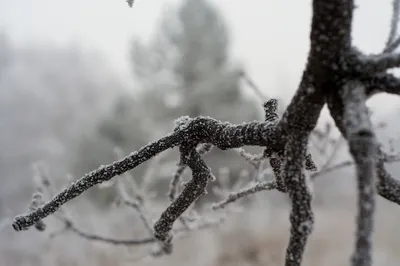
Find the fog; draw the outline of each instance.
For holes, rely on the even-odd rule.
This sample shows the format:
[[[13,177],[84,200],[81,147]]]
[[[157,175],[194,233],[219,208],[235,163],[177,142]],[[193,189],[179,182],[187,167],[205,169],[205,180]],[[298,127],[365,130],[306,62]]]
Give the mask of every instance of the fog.
[[[152,257],[150,245],[122,246],[93,241],[73,231],[64,218],[53,216],[45,219],[46,229],[43,233],[34,229],[24,232],[14,232],[10,223],[13,217],[28,210],[39,179],[49,180],[53,191],[43,193],[47,200],[69,183],[101,165],[109,164],[172,131],[175,119],[185,115],[193,117],[202,115],[233,123],[238,123],[264,119],[262,103],[271,97],[279,99],[279,110],[284,110],[298,86],[308,53],[312,1],[276,0],[261,1],[217,0],[136,0],[132,8],[123,0],[72,0],[68,1],[32,0],[0,0],[0,265],[90,265],[212,265],[281,265],[289,231],[287,217],[290,205],[286,196],[274,191],[263,192],[242,200],[221,212],[207,212],[211,204],[223,200],[230,192],[240,190],[254,178],[271,178],[270,167],[265,164],[256,169],[246,161],[247,152],[255,154],[262,150],[248,146],[245,151],[224,151],[214,148],[204,157],[219,181],[187,214],[193,220],[194,229],[177,240],[172,256]],[[356,200],[354,167],[342,167],[322,176],[315,181],[315,199],[317,222],[316,236],[311,241],[306,265],[347,265],[352,246]],[[121,206],[119,182],[113,181],[94,187],[69,203],[66,208],[75,227],[85,233],[119,239],[138,239],[149,236],[141,211]],[[179,153],[174,149],[118,178],[126,188],[132,186],[133,194],[139,193],[149,223],[156,219],[168,203],[167,192],[179,160]],[[354,44],[366,53],[377,53],[382,50],[388,34],[391,12],[391,1],[358,0],[353,30]],[[400,208],[380,200],[376,234],[376,265],[394,265],[399,262],[400,234],[396,231],[400,215]],[[398,96],[378,95],[368,102],[379,138],[386,149],[399,148],[400,125],[397,121],[400,112]],[[332,167],[349,160],[348,150],[340,141],[337,130],[325,131],[332,123],[328,111],[324,110],[314,135],[310,140],[310,148],[319,167],[329,161]],[[399,173],[397,159],[389,167],[392,173]],[[208,218],[217,220],[224,216],[226,221],[208,225]],[[189,171],[183,174],[183,182],[191,179]],[[206,222],[197,218],[196,213],[207,217]]]

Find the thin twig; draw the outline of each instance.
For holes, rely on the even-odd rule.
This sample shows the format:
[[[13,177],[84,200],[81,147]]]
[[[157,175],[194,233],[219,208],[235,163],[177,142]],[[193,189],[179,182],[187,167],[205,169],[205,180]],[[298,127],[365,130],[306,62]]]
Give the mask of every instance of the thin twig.
[[[243,71],[242,73],[241,71],[241,76],[242,78],[245,82],[256,94],[262,101],[266,101],[268,98],[267,96],[262,93],[260,89],[256,84],[249,76],[248,74]]]
[[[390,29],[388,37],[383,53],[387,53],[392,52],[397,48],[400,43],[400,38],[395,39],[396,37],[399,19],[400,7],[400,0],[393,0],[392,3],[392,13]]]
[[[220,202],[216,203],[212,205],[212,209],[215,210],[221,209],[225,207],[225,206],[242,198],[261,191],[267,190],[271,190],[276,189],[276,181],[265,181],[263,182],[257,182],[256,184],[249,186],[249,187],[242,190],[234,193],[230,193],[226,199]]]

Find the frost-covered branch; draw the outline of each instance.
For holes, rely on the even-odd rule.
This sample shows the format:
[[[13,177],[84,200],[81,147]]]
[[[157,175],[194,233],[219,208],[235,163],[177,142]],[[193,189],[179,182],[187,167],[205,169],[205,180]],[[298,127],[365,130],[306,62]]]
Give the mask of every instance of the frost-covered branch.
[[[213,204],[212,207],[213,210],[217,210],[225,208],[228,204],[234,203],[243,198],[250,196],[259,192],[277,189],[278,191],[276,180],[268,181],[262,181],[264,180],[253,183],[251,183],[244,188],[237,191],[227,193],[227,196],[217,190],[217,194],[225,198],[221,201]],[[335,171],[355,165],[355,162],[352,160],[345,161],[332,165],[332,161],[337,157],[336,148],[340,145],[335,145],[334,150],[329,154],[327,158],[328,158],[320,169],[316,170],[314,168],[306,169],[310,171],[315,171],[310,176],[310,180],[314,180]],[[382,153],[380,157],[380,163],[391,163],[400,161],[400,154],[386,154]],[[280,169],[281,165],[274,165],[274,160],[273,163],[270,162],[270,165],[275,177],[277,176],[277,172],[280,173]],[[398,200],[400,199],[400,190],[396,191],[398,192],[393,192],[387,195],[398,194],[394,198]],[[384,168],[380,167],[384,172],[381,174],[385,176],[390,175]],[[392,187],[390,185],[380,188],[378,184],[378,189],[389,189]],[[226,191],[230,191],[225,186],[223,186]],[[218,179],[221,179],[220,175],[218,175]],[[273,157],[270,159],[278,159]],[[398,185],[393,188],[399,187]],[[398,181],[393,179],[392,181]]]
[[[189,144],[195,147],[200,143],[210,143],[218,147],[223,150],[227,149],[240,147],[246,145],[270,146],[279,144],[278,139],[275,135],[275,126],[270,123],[256,121],[235,125],[227,122],[223,122],[207,117],[190,118],[186,117],[179,120],[183,123],[177,127],[175,131],[157,141],[151,143],[132,153],[126,157],[109,165],[103,166],[89,173],[60,192],[51,200],[28,214],[16,217],[13,224],[14,230],[21,230],[30,227],[35,223],[58,210],[63,204],[76,197],[91,187],[112,178],[136,167],[142,163],[150,159],[159,153],[179,145],[180,144]]]
[[[393,0],[392,7],[392,16],[390,26],[389,35],[382,53],[378,54],[369,55],[365,55],[358,51],[355,47],[352,52],[354,56],[351,59],[351,63],[357,70],[357,72],[366,74],[381,74],[385,72],[389,69],[396,68],[400,66],[400,53],[392,53],[397,49],[400,44],[400,36],[398,36],[398,27],[400,7],[400,0]]]
[[[171,180],[168,193],[168,197],[171,202],[175,200],[177,191],[181,180],[181,177],[186,169],[187,169],[187,165],[182,162],[182,160],[179,161],[176,172],[175,172],[173,177]],[[211,144],[207,143],[199,147],[198,151],[200,155],[203,155],[207,153],[211,150],[213,146]]]
[[[377,191],[380,196],[398,204],[400,204],[400,182],[391,176],[387,171],[384,166],[384,162],[392,159],[382,157],[384,153],[379,146],[378,148],[378,154],[380,154],[376,160],[377,178],[378,179],[376,185]],[[336,125],[344,137],[346,135],[346,131],[345,126],[343,123],[344,120],[343,115],[343,105],[341,102],[341,97],[336,93],[331,93],[328,98],[328,106],[331,114],[334,119]],[[397,161],[394,157],[392,161]]]
[[[161,215],[160,219],[154,224],[154,234],[156,238],[166,244],[170,243],[172,239],[170,232],[175,221],[193,202],[206,193],[206,189],[209,179],[210,181],[212,176],[210,169],[203,160],[200,155],[192,145],[181,145],[180,149],[182,156],[182,162],[187,165],[192,171],[193,178],[185,185],[185,187],[181,193]]]
[[[348,160],[350,161],[345,161],[335,164],[331,166],[327,166],[326,168],[321,168],[321,170],[312,174],[310,178],[314,179],[320,176],[325,175],[334,171],[340,170],[340,169],[352,166],[354,165],[354,161]],[[399,162],[400,160],[400,156],[395,156],[386,157],[383,159],[381,159],[382,163],[389,162],[387,163]],[[398,200],[400,200],[400,193],[398,197]]]
[[[149,237],[126,239],[120,239],[87,232],[78,227],[65,206],[63,206],[61,215],[56,215],[57,220],[61,221],[64,224],[62,230],[50,233],[50,239],[65,232],[69,232],[90,241],[94,241],[114,245],[130,246],[151,244],[154,243],[158,244],[159,249],[152,252],[150,256],[158,256],[169,252],[170,245],[165,246],[154,237],[152,227],[150,220],[145,213],[143,202],[150,200],[150,197],[139,196],[136,194],[140,191],[149,196],[149,191],[143,191],[143,187],[131,182],[123,182],[130,181],[134,178],[127,172],[125,178],[117,179],[117,182],[108,186],[116,185],[119,198],[116,200],[126,206],[133,208],[139,216],[149,234]],[[52,181],[44,164],[36,163],[34,166],[34,171],[35,191],[33,194],[33,198],[30,209],[35,210],[37,205],[43,200],[45,196],[51,197],[54,192]],[[192,224],[183,227],[174,229],[173,232],[179,238],[188,234],[183,234],[191,231],[203,229],[220,224],[222,219],[214,220],[201,220],[196,217],[189,219]],[[42,232],[46,227],[42,220],[34,226]],[[152,167],[149,167],[144,175],[148,175]]]
[[[156,243],[158,240],[152,235],[148,237],[140,238],[125,239],[121,239],[117,238],[104,236],[97,234],[87,232],[81,229],[74,224],[75,223],[68,219],[64,219],[60,220],[64,223],[64,227],[62,231],[68,232],[72,232],[78,236],[90,241],[101,242],[106,244],[122,246],[134,246],[150,244]],[[201,222],[196,225],[189,228],[190,232],[191,231],[208,228],[217,225],[222,221],[219,220],[215,221],[209,221]],[[173,230],[173,234],[181,233],[185,233],[189,230],[185,227],[181,227],[183,228],[178,228]],[[179,234],[178,238],[185,235]],[[158,255],[157,253],[153,255]]]
[[[354,266],[372,266],[372,240],[373,224],[375,205],[375,184],[376,174],[377,144],[366,104],[367,97],[365,93],[365,87],[359,82],[350,81],[343,87],[341,95],[344,103],[343,121],[346,137],[349,143],[350,152],[355,161],[358,187],[358,210],[356,240],[356,247],[353,255],[352,262]]]
[[[179,142],[179,135],[177,131],[157,141],[151,143],[143,147],[138,151],[131,154],[127,157],[112,164],[106,166],[102,166],[95,170],[89,173],[60,192],[52,199],[41,206],[40,206],[35,210],[24,215],[14,217],[13,228],[18,231],[27,229],[42,219],[55,212],[64,204],[69,201],[78,196],[91,187],[102,182],[110,180],[113,177],[122,174],[127,171],[130,170],[161,152],[169,148],[176,146]]]
[[[272,190],[276,189],[277,186],[276,181],[265,181],[263,182],[257,182],[257,183],[239,191],[238,192],[230,193],[226,199],[220,202],[216,203],[212,205],[212,209],[215,210],[221,209],[225,207],[225,206],[242,198],[265,190]]]
[[[393,178],[389,172],[385,169],[384,163],[388,160],[386,160],[383,152],[379,148],[378,152],[379,156],[377,163],[377,176],[378,174],[377,190],[380,196],[392,202],[396,203],[400,205],[400,181],[397,179]]]
[[[367,93],[370,97],[371,96],[377,93],[383,92],[391,94],[400,95],[400,79],[393,75],[394,74],[386,73],[381,73],[376,75],[365,77],[367,78],[362,78],[361,80],[366,87]]]
[[[380,73],[392,68],[400,67],[400,54],[398,53],[392,53],[388,52],[390,53],[384,53],[376,55],[372,55],[368,56],[362,55],[359,58],[359,63],[361,68],[367,73]]]
[[[64,230],[66,231],[70,231],[79,236],[87,240],[101,242],[114,245],[119,245],[128,246],[139,245],[150,244],[156,242],[155,238],[151,236],[140,239],[120,239],[109,237],[107,237],[96,234],[86,232],[76,226],[72,221],[65,219],[64,221],[63,219],[64,225]]]

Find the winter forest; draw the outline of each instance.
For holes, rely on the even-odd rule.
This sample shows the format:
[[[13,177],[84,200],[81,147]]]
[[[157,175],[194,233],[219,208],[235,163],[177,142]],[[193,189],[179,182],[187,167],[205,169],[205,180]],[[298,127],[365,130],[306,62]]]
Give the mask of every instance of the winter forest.
[[[277,87],[270,88],[247,67],[245,62],[232,55],[234,40],[231,24],[217,0],[181,0],[168,3],[159,13],[154,28],[147,38],[131,37],[125,53],[129,74],[121,75],[108,54],[76,42],[59,46],[44,39],[39,42],[14,42],[12,31],[0,25],[0,266],[69,266],[154,265],[233,266],[237,265],[336,266],[391,266],[400,264],[400,233],[396,230],[400,221],[400,147],[398,118],[400,113],[400,79],[396,70],[400,65],[399,0],[385,1],[390,14],[382,17],[386,24],[384,37],[370,37],[381,46],[375,51],[365,50],[360,38],[352,38],[359,31],[368,32],[368,25],[357,22],[357,13],[363,10],[363,1],[341,0],[312,0],[301,3],[309,8],[306,34],[297,34],[279,51],[279,67],[276,71]],[[284,48],[296,47],[297,37],[309,41],[302,65],[294,62],[298,59],[285,57]],[[258,35],[288,34],[277,23],[275,32],[264,31],[262,26],[248,28]],[[123,2],[125,10],[140,10],[143,0]],[[296,78],[289,71],[293,65],[301,65]],[[294,17],[281,20],[285,23],[296,23]],[[256,44],[254,49],[270,49]]]

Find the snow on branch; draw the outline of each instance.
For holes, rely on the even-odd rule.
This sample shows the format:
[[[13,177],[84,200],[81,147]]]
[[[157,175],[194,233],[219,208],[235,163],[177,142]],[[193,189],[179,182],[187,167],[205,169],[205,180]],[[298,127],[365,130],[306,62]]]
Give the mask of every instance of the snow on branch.
[[[395,37],[398,33],[398,25],[400,13],[400,0],[392,0],[392,13],[391,24],[389,33],[387,41],[385,47],[383,51],[385,53],[389,53],[394,51],[400,44],[400,36]]]
[[[78,196],[88,189],[102,182],[110,180],[114,176],[120,175],[146,161],[162,151],[175,146],[179,143],[179,137],[177,133],[173,133],[157,141],[151,143],[143,147],[138,151],[131,154],[127,157],[112,164],[106,166],[102,166],[86,175],[63,190],[56,195],[49,201],[25,215],[15,217],[13,224],[14,229],[18,231],[27,229],[44,218],[58,210],[62,205]]]
[[[379,156],[377,156],[375,161],[376,165],[377,177],[376,188],[379,195],[384,198],[395,203],[400,204],[400,182],[394,178],[389,174],[385,168],[384,163],[391,161],[396,161],[398,160],[397,156],[391,157],[386,156],[381,147],[377,144],[378,145],[377,152]],[[341,100],[341,96],[336,92],[329,95],[328,100],[328,107],[337,127],[342,134],[347,139],[347,133],[346,127],[344,124],[344,115],[343,104]],[[345,161],[342,165],[349,165]]]
[[[385,169],[384,163],[388,161],[385,155],[380,148],[378,151],[377,170],[378,179],[377,186],[377,190],[380,196],[392,202],[396,203],[400,205],[400,181],[392,177],[390,173]]]
[[[215,210],[225,208],[225,206],[238,200],[239,199],[261,191],[268,190],[272,190],[277,188],[277,185],[275,180],[273,181],[269,181],[257,182],[257,183],[239,191],[234,193],[230,193],[226,199],[220,202],[216,203],[212,205],[212,209]]]
[[[228,204],[234,203],[243,198],[257,193],[263,191],[278,190],[276,179],[271,181],[260,181],[248,184],[247,186],[235,192],[229,192],[226,198],[219,202],[212,205],[212,210],[217,210],[225,208]],[[325,161],[321,167],[317,170],[313,168],[307,170],[315,172],[310,175],[310,179],[313,180],[320,177],[325,176],[329,173],[345,168],[352,166],[356,163],[352,160],[343,161],[339,163],[332,164],[333,159],[337,159],[336,146],[335,146],[334,150],[330,153]],[[383,163],[391,163],[400,161],[400,154],[389,154],[383,153],[380,157],[380,162],[383,166]],[[395,200],[393,201],[399,204],[398,200],[400,199],[400,190],[389,193],[382,193],[388,195],[392,195]],[[387,185],[380,187],[380,182],[377,186],[378,191],[379,190],[395,188],[400,188],[399,185],[394,186],[384,183]],[[273,165],[270,160],[270,165],[275,177],[277,176],[277,168],[280,172],[281,165]],[[377,169],[382,169],[381,176],[391,176],[382,166]],[[395,182],[400,183],[400,181],[391,178],[391,182]]]
[[[311,206],[312,196],[309,181],[303,171],[307,145],[307,136],[306,132],[299,132],[299,136],[293,136],[288,142],[286,147],[285,160],[283,164],[282,171],[283,179],[292,203],[292,209],[290,215],[291,226],[289,243],[286,252],[286,265],[300,265],[303,257],[307,242],[309,236],[313,230],[314,218],[313,212]]]
[[[370,73],[379,73],[393,68],[400,67],[400,54],[398,53],[381,53],[383,54],[365,56],[365,55],[360,56],[358,62],[360,70]]]
[[[54,216],[63,224],[63,228],[59,231],[49,233],[49,237],[52,238],[68,232],[72,233],[86,240],[91,241],[100,242],[113,245],[128,246],[133,246],[155,244],[156,248],[152,250],[149,256],[154,257],[169,253],[173,250],[171,243],[167,243],[161,242],[154,236],[152,227],[153,227],[151,220],[146,213],[146,209],[144,203],[149,203],[151,191],[146,190],[145,184],[138,185],[131,182],[133,178],[129,173],[125,173],[124,177],[118,179],[107,187],[115,185],[117,189],[117,196],[115,200],[116,207],[121,207],[126,206],[134,210],[138,215],[148,234],[148,237],[125,239],[120,239],[112,237],[104,236],[94,233],[90,233],[78,227],[78,223],[65,205],[60,210],[61,212]],[[37,205],[45,198],[51,198],[54,193],[53,182],[47,169],[43,163],[36,163],[34,166],[34,177],[35,191],[33,194],[33,200],[30,206],[30,210],[35,210]],[[223,220],[223,218],[208,220],[195,217],[185,218],[191,224],[176,228],[171,232],[178,238],[186,236],[189,231],[205,229],[220,224]],[[40,231],[44,231],[46,226],[42,220],[35,224],[35,228]],[[152,172],[152,166],[147,168],[145,176]],[[143,193],[143,195],[137,194],[138,192]]]
[[[238,125],[234,125],[227,122],[223,122],[207,117],[203,117],[191,118],[185,117],[183,122],[176,127],[175,131],[157,141],[151,143],[132,153],[128,156],[109,165],[103,166],[89,173],[60,192],[50,201],[25,215],[15,217],[13,225],[14,229],[18,231],[28,228],[44,218],[58,210],[63,204],[78,196],[89,188],[112,178],[136,167],[142,163],[150,159],[159,153],[176,146],[181,145],[186,150],[181,150],[185,155],[184,161],[190,162],[195,169],[199,170],[199,176],[203,176],[205,172],[203,164],[201,166],[193,164],[193,158],[189,160],[190,155],[196,158],[201,158],[195,149],[196,146],[201,143],[211,143],[221,149],[235,148],[246,145],[270,146],[277,137],[274,137],[275,131],[275,125],[268,122],[259,122],[255,121]],[[190,145],[190,152],[187,150]]]
[[[175,200],[180,181],[181,181],[181,177],[184,172],[187,168],[187,165],[183,162],[185,158],[181,158],[176,171],[170,183],[168,194],[168,199],[172,202]],[[201,156],[207,153],[211,150],[213,146],[211,144],[207,143],[200,146],[197,150]]]
[[[356,48],[353,48],[351,52],[354,57],[350,57],[349,63],[360,73],[377,74],[381,74],[389,69],[396,68],[400,66],[400,53],[393,53],[399,47],[400,43],[400,36],[398,36],[398,26],[400,10],[400,0],[393,0],[392,5],[392,16],[390,26],[389,34],[385,45],[383,51],[379,54],[365,55],[357,50]]]

